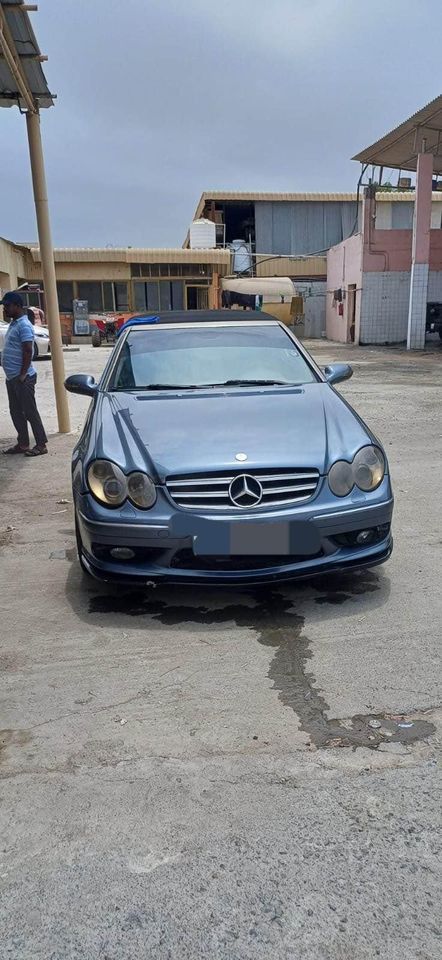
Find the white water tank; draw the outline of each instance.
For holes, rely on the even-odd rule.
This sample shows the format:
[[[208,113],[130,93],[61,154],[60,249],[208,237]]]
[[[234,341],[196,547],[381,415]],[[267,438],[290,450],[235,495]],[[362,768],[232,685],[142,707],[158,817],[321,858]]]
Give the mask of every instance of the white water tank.
[[[232,241],[230,245],[233,255],[233,272],[241,274],[251,272],[252,262],[252,258],[249,246],[246,241],[239,239]]]
[[[201,218],[192,222],[189,233],[190,239],[190,249],[212,249],[216,248],[216,227],[215,223],[207,219]]]

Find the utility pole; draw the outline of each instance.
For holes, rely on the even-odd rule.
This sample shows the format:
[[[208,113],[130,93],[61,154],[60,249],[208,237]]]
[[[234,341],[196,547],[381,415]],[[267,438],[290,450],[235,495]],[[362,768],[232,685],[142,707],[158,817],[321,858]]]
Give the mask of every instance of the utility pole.
[[[0,50],[8,76],[4,83],[5,91],[0,96],[0,106],[9,107],[16,105],[26,117],[34,197],[44,286],[46,313],[51,345],[51,356],[59,431],[66,434],[71,430],[67,394],[64,387],[65,374],[53,249],[51,235],[48,200],[40,126],[40,105],[48,107],[53,105],[53,96],[49,91],[40,63],[46,59],[39,51],[27,11],[37,9],[34,5],[27,5],[18,0],[13,4],[0,1]],[[32,60],[32,72],[28,72],[26,64]],[[17,18],[19,18],[19,36],[13,35],[17,28]]]
[[[65,374],[55,269],[50,223],[40,124],[40,116],[38,111],[33,112],[27,111],[26,118],[34,197],[38,231],[45,299],[46,313],[50,337],[54,385],[59,431],[67,434],[70,430],[70,421],[67,394],[64,386]]]

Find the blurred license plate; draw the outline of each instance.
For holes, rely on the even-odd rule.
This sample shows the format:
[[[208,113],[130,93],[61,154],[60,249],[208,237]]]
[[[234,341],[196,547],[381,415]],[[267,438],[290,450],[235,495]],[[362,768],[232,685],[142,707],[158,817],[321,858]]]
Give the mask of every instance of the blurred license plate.
[[[282,522],[214,523],[209,522],[198,533],[194,540],[194,554],[199,555],[216,555],[220,556],[243,555],[257,556],[268,555],[288,555],[290,551],[290,524]]]
[[[290,527],[288,523],[270,522],[263,523],[251,522],[246,524],[238,523],[232,524],[230,528],[230,555],[288,555],[290,551]]]

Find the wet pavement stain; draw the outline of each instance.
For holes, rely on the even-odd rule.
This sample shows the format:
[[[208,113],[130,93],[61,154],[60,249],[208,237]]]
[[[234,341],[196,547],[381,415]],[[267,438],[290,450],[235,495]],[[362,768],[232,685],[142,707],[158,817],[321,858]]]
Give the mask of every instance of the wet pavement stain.
[[[319,605],[340,605],[351,599],[355,596],[359,596],[368,593],[372,593],[379,590],[379,577],[375,572],[368,570],[358,576],[346,575],[337,575],[317,578],[313,584],[315,590],[320,591],[323,595],[316,598],[315,602]],[[333,589],[335,585],[340,589]]]
[[[119,594],[94,596],[90,600],[89,613],[124,614],[132,617],[145,616],[169,626],[191,623],[209,625],[235,623],[238,627],[249,628],[256,632],[258,643],[276,650],[268,674],[282,704],[296,712],[300,726],[317,748],[344,747],[356,748],[363,746],[374,750],[388,743],[411,743],[425,738],[435,732],[434,725],[422,719],[414,719],[407,728],[399,725],[405,718],[399,717],[393,720],[386,715],[359,715],[346,719],[327,719],[329,707],[321,691],[315,687],[315,676],[306,668],[312,657],[308,637],[303,634],[305,618],[294,611],[292,599],[282,593],[267,588],[242,592],[256,602],[252,605],[228,603],[222,608],[210,609],[204,606],[172,605],[140,590]],[[358,578],[345,578],[345,592],[333,593],[317,598],[319,602],[343,602],[353,596],[378,589],[377,576],[369,571]],[[337,595],[340,599],[336,601],[328,599]],[[314,589],[323,589],[319,583]],[[326,584],[330,590],[330,579]]]

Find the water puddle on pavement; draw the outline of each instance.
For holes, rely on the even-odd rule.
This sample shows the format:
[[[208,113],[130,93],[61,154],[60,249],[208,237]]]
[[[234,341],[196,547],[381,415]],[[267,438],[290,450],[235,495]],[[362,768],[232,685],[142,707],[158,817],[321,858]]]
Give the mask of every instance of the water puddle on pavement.
[[[396,743],[405,744],[424,739],[435,732],[434,725],[422,719],[395,715],[362,714],[343,719],[328,719],[329,707],[321,691],[316,688],[314,675],[307,669],[312,656],[309,639],[304,633],[305,618],[296,612],[293,599],[285,593],[267,588],[243,591],[256,603],[252,606],[242,603],[227,603],[222,609],[169,603],[140,590],[95,596],[90,599],[89,612],[93,614],[121,614],[132,617],[145,616],[171,627],[190,622],[210,626],[234,623],[241,628],[249,628],[255,632],[259,643],[275,650],[268,674],[281,702],[296,713],[302,730],[308,735],[312,744],[318,748],[342,747],[378,749],[381,745]],[[318,580],[309,584],[307,588],[319,591],[315,603],[336,605],[344,603],[356,595],[373,592],[379,588],[378,576],[369,570],[359,576],[349,575],[339,578],[339,590],[330,590],[330,577],[325,581]],[[300,597],[305,588],[302,584],[298,586]]]

